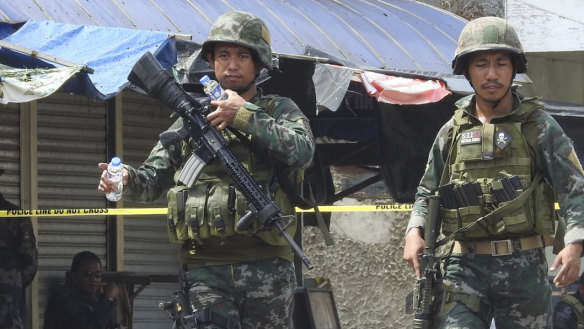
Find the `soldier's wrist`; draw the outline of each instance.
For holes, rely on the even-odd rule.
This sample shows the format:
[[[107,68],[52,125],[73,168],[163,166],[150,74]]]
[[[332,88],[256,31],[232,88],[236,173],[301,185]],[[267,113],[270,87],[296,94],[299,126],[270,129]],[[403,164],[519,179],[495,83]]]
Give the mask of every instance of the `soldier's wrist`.
[[[424,236],[424,229],[425,228],[416,226],[417,227],[409,227],[406,232],[406,236],[410,234],[418,234],[422,239]]]

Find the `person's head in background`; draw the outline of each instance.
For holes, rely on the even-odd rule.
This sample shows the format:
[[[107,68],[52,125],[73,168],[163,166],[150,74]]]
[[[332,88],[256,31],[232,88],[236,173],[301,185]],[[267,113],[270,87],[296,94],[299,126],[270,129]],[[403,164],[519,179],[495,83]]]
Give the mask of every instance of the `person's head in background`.
[[[75,255],[73,259],[70,271],[72,281],[75,287],[84,293],[90,295],[96,294],[99,289],[101,282],[101,262],[98,256],[92,252],[88,251],[82,251]]]

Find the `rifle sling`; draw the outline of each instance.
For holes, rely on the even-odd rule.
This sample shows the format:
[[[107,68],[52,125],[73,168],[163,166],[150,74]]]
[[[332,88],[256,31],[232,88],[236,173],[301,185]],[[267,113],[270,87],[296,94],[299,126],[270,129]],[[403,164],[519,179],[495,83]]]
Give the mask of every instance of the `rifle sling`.
[[[543,177],[543,175],[539,170],[535,177],[530,186],[517,197],[511,201],[504,205],[494,210],[488,214],[474,221],[468,225],[459,229],[448,236],[437,242],[437,246],[441,246],[451,239],[456,237],[460,233],[464,234],[464,232],[468,230],[475,225],[482,225],[493,224],[498,221],[506,214],[521,207],[525,202],[527,198],[535,189],[535,187]]]

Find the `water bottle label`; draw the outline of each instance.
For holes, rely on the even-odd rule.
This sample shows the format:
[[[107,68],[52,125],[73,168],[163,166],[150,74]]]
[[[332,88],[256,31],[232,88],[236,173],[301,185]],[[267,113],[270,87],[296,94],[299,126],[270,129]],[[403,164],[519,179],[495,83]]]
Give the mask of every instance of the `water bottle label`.
[[[222,99],[220,98],[224,95],[221,94],[223,94],[221,89],[219,88],[215,88],[212,92],[212,98],[216,100]]]

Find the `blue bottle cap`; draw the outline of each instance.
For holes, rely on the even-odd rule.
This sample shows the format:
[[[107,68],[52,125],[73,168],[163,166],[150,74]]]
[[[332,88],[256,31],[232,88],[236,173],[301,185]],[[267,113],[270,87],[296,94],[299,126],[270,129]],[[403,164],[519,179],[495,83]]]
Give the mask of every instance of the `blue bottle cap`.
[[[111,164],[114,166],[119,166],[121,163],[121,159],[118,157],[116,156],[111,159]]]
[[[200,78],[201,85],[202,84],[204,84],[211,79],[209,77],[208,75],[204,75],[204,76]]]

